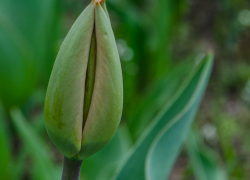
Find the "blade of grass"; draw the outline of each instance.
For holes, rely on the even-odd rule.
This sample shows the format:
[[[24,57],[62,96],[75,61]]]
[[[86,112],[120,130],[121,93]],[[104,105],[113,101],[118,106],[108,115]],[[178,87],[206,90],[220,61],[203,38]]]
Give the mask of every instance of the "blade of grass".
[[[57,173],[55,173],[53,164],[51,161],[50,153],[49,152],[46,148],[46,146],[43,142],[37,135],[27,122],[20,109],[16,108],[12,108],[10,111],[12,121],[22,141],[27,148],[28,148],[29,154],[31,154],[35,163],[38,167],[40,171],[39,173],[40,179],[49,180],[55,180],[60,178]]]

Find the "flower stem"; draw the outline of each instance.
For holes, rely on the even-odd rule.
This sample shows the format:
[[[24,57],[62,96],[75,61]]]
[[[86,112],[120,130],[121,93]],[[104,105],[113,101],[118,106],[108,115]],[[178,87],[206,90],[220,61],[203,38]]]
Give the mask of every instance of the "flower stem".
[[[82,161],[77,160],[69,159],[65,157],[64,158],[64,163],[63,168],[62,179],[60,180],[79,180],[81,167],[82,163]]]

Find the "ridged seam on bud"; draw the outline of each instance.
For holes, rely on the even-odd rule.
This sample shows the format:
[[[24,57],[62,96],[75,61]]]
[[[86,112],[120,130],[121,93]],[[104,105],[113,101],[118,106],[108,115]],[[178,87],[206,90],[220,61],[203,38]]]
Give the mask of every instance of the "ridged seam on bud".
[[[122,99],[123,93],[121,67],[118,52],[115,41],[105,3],[105,0],[98,1],[92,0],[92,3],[83,12],[76,21],[69,32],[62,45],[58,54],[51,76],[47,92],[45,104],[45,121],[47,130],[50,137],[55,144],[67,158],[72,158],[83,159],[102,149],[113,136],[119,124],[122,110]]]
[[[97,55],[96,74],[96,78],[90,111],[89,112],[89,117],[85,124],[83,133],[82,146],[81,152],[77,156],[82,159],[87,157],[97,152],[107,144],[114,134],[120,122],[116,119],[120,119],[122,107],[122,82],[121,67],[118,52],[109,19],[105,11],[101,5],[97,4],[95,11],[95,26],[97,45]],[[105,76],[102,74],[106,74]],[[106,102],[108,105],[107,107]]]

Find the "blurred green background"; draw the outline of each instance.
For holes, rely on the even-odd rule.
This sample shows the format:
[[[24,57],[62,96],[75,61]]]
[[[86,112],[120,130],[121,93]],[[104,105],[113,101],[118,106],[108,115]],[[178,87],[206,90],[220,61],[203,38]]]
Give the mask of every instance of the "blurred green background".
[[[154,117],[175,92],[198,59],[206,52],[213,50],[215,55],[214,66],[207,90],[192,129],[192,134],[182,150],[180,155],[171,173],[170,180],[188,180],[199,179],[199,164],[194,160],[197,152],[212,173],[213,169],[209,166],[219,165],[221,170],[231,180],[246,180],[250,179],[250,85],[250,0],[115,0],[107,0],[107,5],[117,43],[122,65],[124,81],[124,106],[123,115],[120,127],[116,135],[106,148],[83,163],[81,175],[82,180],[109,179],[115,168]],[[57,180],[61,173],[63,157],[50,140],[44,126],[43,108],[47,85],[56,55],[63,40],[74,21],[91,0],[0,0],[0,157],[0,180],[14,179],[29,180],[51,179],[46,172],[51,171]]]

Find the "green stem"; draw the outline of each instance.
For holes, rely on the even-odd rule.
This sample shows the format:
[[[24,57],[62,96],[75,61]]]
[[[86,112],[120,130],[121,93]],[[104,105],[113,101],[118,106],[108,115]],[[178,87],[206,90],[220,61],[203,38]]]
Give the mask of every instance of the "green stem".
[[[81,167],[82,163],[82,161],[69,159],[65,157],[64,158],[64,163],[63,168],[62,179],[60,180],[79,180]]]

